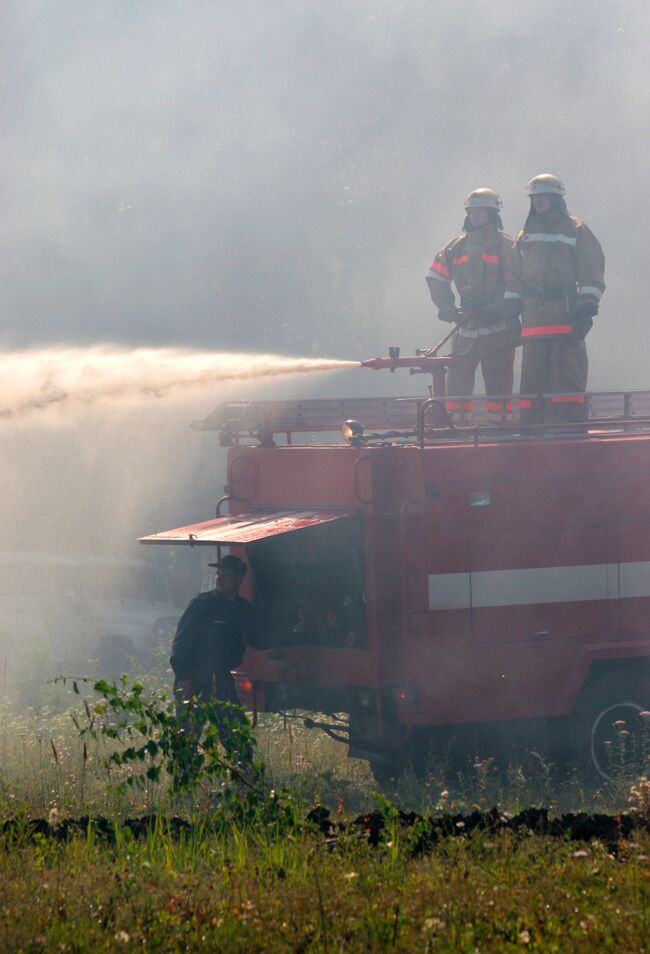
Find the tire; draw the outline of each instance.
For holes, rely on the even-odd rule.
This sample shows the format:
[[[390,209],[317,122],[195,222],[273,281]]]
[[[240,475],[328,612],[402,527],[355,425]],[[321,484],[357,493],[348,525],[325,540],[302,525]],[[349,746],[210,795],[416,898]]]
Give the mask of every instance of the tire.
[[[606,676],[587,689],[577,705],[571,723],[574,739],[575,764],[591,779],[599,784],[618,781],[630,781],[647,771],[650,752],[650,679],[641,673],[623,678],[617,677],[614,685],[609,684]]]
[[[459,739],[457,730],[441,729],[429,727],[416,727],[409,740],[404,742],[400,749],[386,750],[385,754],[371,756],[369,762],[381,791],[389,793],[394,791],[402,775],[406,772],[420,782],[425,782],[433,771],[438,777],[442,769],[450,777],[470,770],[471,762],[468,753]]]
[[[374,775],[379,790],[386,795],[390,795],[394,794],[400,777],[406,765],[395,757],[377,755],[373,755],[369,760],[369,764]]]

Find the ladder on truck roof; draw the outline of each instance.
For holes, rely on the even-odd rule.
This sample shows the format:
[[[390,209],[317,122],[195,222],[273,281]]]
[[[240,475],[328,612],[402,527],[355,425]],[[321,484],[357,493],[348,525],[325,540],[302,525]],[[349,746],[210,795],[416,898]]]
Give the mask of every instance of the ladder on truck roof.
[[[535,402],[543,421],[545,407],[557,395],[524,395],[504,396],[502,418],[500,423],[488,412],[485,395],[450,398],[460,406],[445,428],[426,420],[427,412],[444,410],[445,400],[419,396],[305,399],[286,401],[233,401],[220,403],[205,419],[192,422],[191,427],[197,431],[219,431],[222,444],[238,443],[241,437],[285,435],[289,444],[293,434],[340,433],[341,425],[348,420],[359,421],[365,429],[382,430],[406,429],[415,435],[420,429],[426,442],[460,437],[467,439],[467,430],[488,436],[491,428],[509,425],[510,408],[517,428],[521,401]],[[590,392],[585,395],[586,425],[611,430],[650,432],[650,391],[605,392]],[[535,426],[526,429],[535,437]]]

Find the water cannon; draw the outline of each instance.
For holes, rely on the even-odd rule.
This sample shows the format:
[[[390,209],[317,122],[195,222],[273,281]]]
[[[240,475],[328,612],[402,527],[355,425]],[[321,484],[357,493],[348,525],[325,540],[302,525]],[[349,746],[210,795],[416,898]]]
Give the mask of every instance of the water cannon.
[[[367,359],[361,362],[361,367],[377,370],[388,370],[393,372],[398,368],[408,368],[410,374],[431,374],[433,379],[432,392],[433,397],[445,397],[445,377],[447,368],[457,362],[457,358],[450,356],[439,356],[435,352],[438,348],[428,349],[416,349],[414,355],[401,356],[399,347],[390,347],[388,356]]]

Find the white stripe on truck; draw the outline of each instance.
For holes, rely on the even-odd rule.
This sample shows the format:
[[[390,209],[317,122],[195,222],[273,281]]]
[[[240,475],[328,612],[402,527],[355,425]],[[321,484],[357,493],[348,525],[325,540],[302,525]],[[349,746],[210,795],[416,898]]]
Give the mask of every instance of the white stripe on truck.
[[[574,565],[555,567],[478,571],[467,573],[434,574],[428,576],[429,610],[442,610],[601,600],[650,596],[650,561],[618,564]]]

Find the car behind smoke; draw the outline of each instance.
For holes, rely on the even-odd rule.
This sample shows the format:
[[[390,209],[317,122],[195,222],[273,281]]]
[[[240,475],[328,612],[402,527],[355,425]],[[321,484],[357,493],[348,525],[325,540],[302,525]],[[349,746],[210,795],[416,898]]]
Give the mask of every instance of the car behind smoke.
[[[44,646],[56,658],[66,662],[91,658],[118,663],[120,658],[139,657],[151,650],[157,641],[172,632],[179,618],[178,610],[172,602],[163,577],[159,570],[143,561],[94,556],[66,556],[29,552],[4,551],[0,555],[0,651],[8,655],[28,645]]]

